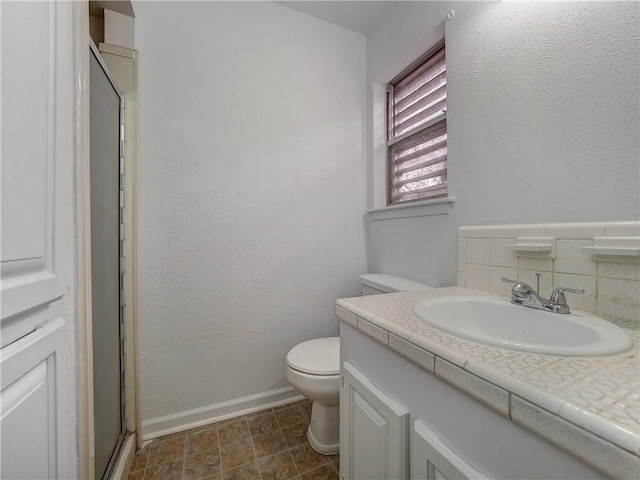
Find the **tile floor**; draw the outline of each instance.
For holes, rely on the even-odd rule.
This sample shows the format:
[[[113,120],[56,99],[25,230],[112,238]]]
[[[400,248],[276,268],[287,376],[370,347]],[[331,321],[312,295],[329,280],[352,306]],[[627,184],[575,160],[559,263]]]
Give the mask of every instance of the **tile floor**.
[[[290,404],[155,439],[137,452],[129,476],[129,480],[245,480],[289,479],[300,480],[338,480],[339,455],[323,456],[314,451],[308,441],[306,435],[311,413],[311,402],[304,400]]]

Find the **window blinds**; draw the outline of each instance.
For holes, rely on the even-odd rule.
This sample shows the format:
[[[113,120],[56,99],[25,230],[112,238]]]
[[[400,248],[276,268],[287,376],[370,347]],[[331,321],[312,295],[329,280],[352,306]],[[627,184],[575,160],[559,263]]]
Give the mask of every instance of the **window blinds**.
[[[389,187],[388,204],[396,204],[447,195],[447,138],[446,115],[446,75],[445,48],[443,44],[415,67],[391,85],[388,109],[388,145]]]

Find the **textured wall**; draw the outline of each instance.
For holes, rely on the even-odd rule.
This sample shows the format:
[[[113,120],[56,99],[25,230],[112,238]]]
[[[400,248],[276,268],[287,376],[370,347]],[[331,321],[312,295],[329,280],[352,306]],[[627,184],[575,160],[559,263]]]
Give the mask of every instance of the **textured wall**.
[[[387,19],[368,36],[368,81],[377,81],[390,69],[453,9],[457,14],[446,25],[448,76],[449,174],[450,194],[457,198],[449,215],[368,222],[369,270],[397,274],[436,285],[455,285],[455,230],[458,225],[624,220],[640,218],[639,105],[638,2],[503,2],[498,3],[408,2],[396,6]]]
[[[293,345],[309,338],[338,334],[333,304],[335,298],[358,294],[358,275],[365,270],[364,234],[363,123],[366,51],[365,37],[268,2],[139,2],[136,7],[136,44],[140,51],[139,91],[140,131],[140,324],[143,418],[148,419],[288,386],[284,375],[285,355]]]

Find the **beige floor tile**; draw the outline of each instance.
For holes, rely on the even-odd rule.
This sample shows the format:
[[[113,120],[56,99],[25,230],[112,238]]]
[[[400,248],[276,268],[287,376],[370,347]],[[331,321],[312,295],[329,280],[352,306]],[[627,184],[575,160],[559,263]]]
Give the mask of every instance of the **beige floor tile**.
[[[308,441],[307,440],[308,422],[303,423],[296,424],[288,427],[282,428],[282,432],[285,440],[289,448],[300,445]]]
[[[307,443],[305,444],[291,448],[290,452],[298,469],[301,474],[327,464],[330,463],[329,457],[318,453]]]
[[[335,469],[331,464],[328,464],[309,471],[301,475],[302,480],[338,480],[338,474]]]
[[[314,451],[306,439],[312,403],[307,400],[297,402],[208,425],[156,439],[136,453],[127,480],[258,480],[262,479],[303,480],[337,480],[339,472],[339,455],[324,456]]]
[[[128,479],[129,480],[143,480],[145,472],[145,470],[136,470],[138,471],[133,471],[129,474]]]
[[[184,473],[184,480],[198,480],[209,477],[214,474],[219,474],[221,470],[220,463],[220,457],[218,449],[217,449],[206,452],[188,456],[185,458]]]
[[[312,402],[308,400],[304,400],[300,402],[300,405],[303,411],[309,420],[310,420],[312,411]]]
[[[275,413],[280,428],[282,428],[307,421],[307,418],[303,411],[302,406],[295,404],[291,406],[280,410]]]
[[[262,458],[258,460],[260,471],[262,475],[262,480],[285,480],[293,478],[297,476],[298,472],[289,451],[284,451],[269,457]]]
[[[210,450],[217,449],[219,445],[218,436],[218,431],[217,427],[193,432],[189,432],[186,437],[186,455],[190,455]]]
[[[251,439],[248,439],[233,443],[226,445],[222,445],[220,448],[220,457],[223,471],[229,470],[241,465],[247,464],[256,460]]]
[[[199,427],[196,427],[185,432],[187,436],[192,433],[200,432],[200,431],[213,429],[213,428],[217,429],[219,425],[219,423],[209,423],[211,424],[206,424]],[[237,418],[236,421],[240,421]]]
[[[239,421],[241,422],[230,423],[219,426],[218,431],[220,445],[224,445],[246,439],[250,437],[250,433],[246,421]]]
[[[247,420],[247,423],[251,432],[252,436],[263,434],[278,429],[279,427],[278,423],[274,414],[271,410],[260,415],[251,418]]]
[[[185,454],[185,434],[180,435],[172,435],[167,437],[163,437],[155,440],[150,444],[150,450],[147,462],[147,468],[174,460],[183,458]]]
[[[224,480],[261,480],[259,471],[256,461],[224,472]]]
[[[181,480],[183,471],[184,459],[180,458],[169,462],[158,465],[156,465],[146,469],[144,479],[147,480]]]
[[[258,458],[269,456],[287,449],[288,448],[282,433],[279,429],[262,435],[253,436],[252,438],[256,454]]]
[[[150,450],[149,446],[144,448],[137,451],[136,452],[130,469],[131,473],[139,470],[144,470],[146,466]]]

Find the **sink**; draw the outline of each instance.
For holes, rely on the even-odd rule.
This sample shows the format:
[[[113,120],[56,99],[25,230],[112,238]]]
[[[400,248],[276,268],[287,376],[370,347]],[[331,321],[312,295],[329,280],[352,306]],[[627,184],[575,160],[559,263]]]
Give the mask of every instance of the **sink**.
[[[562,356],[604,356],[625,352],[633,346],[633,340],[624,330],[610,322],[581,312],[574,312],[567,314],[558,314],[511,304],[508,299],[495,297],[467,296],[463,297],[447,297],[423,300],[414,306],[413,313],[418,319],[435,328],[449,334],[479,343],[526,352]]]

